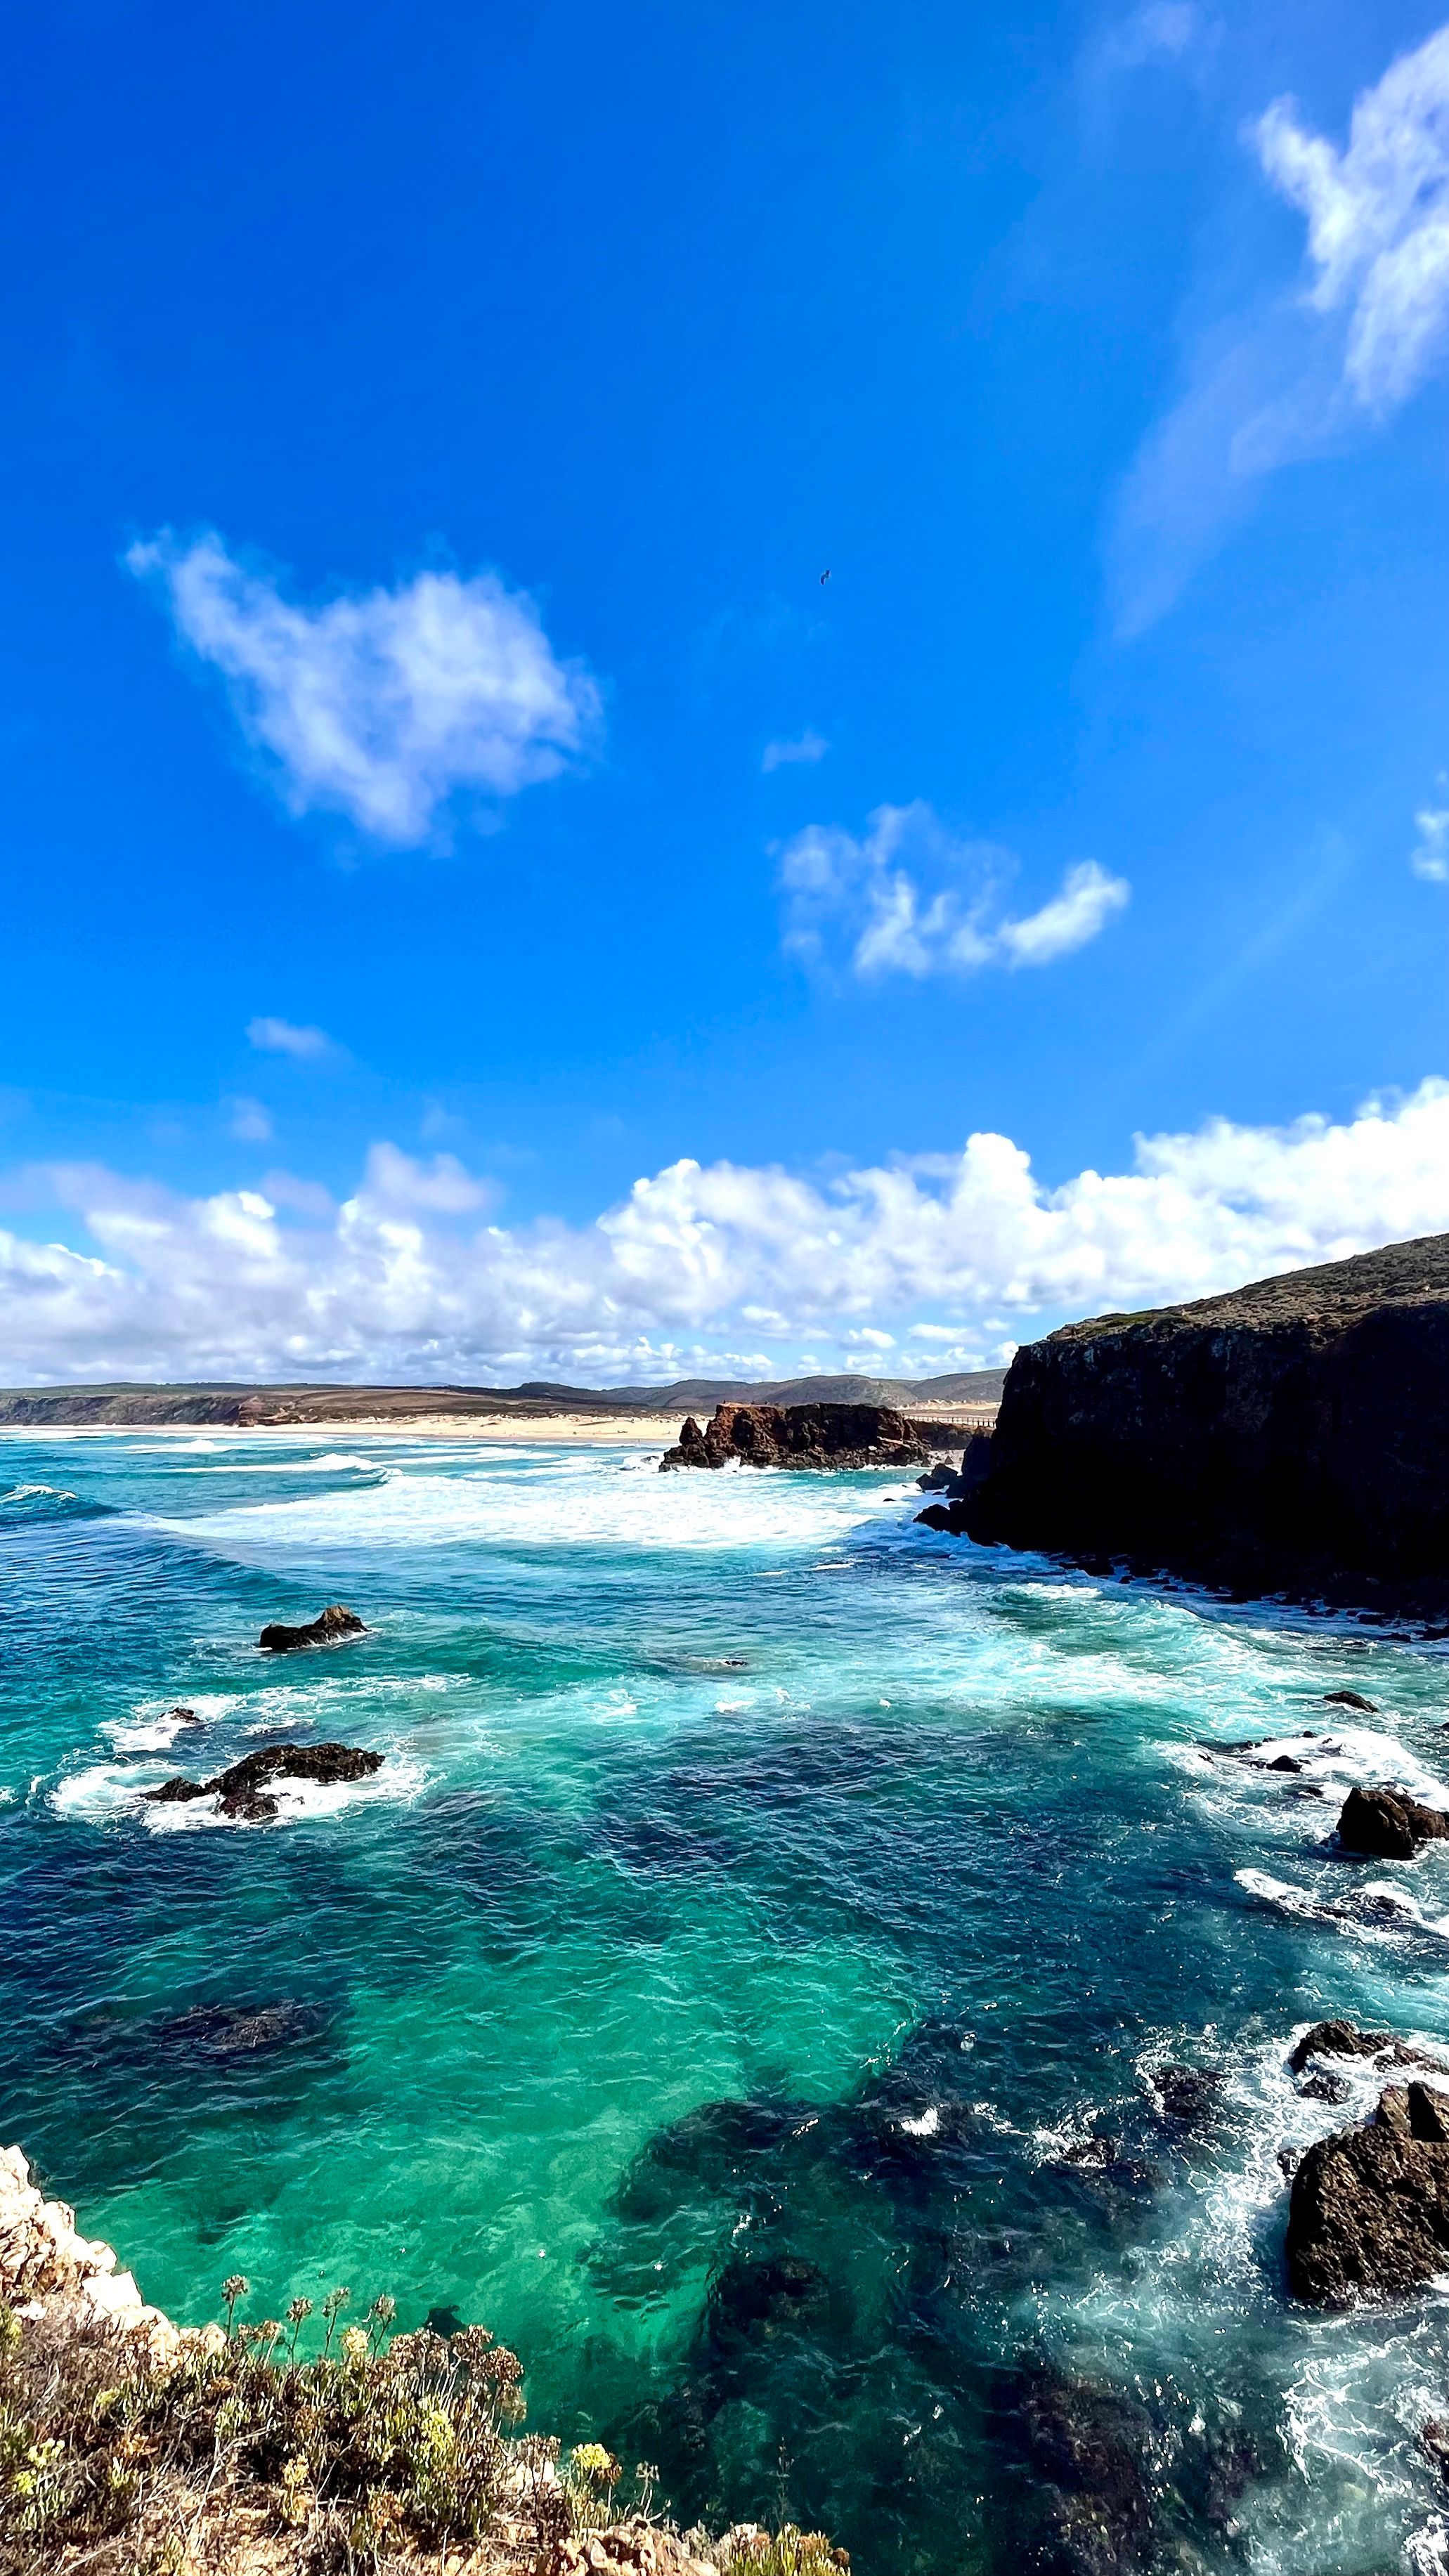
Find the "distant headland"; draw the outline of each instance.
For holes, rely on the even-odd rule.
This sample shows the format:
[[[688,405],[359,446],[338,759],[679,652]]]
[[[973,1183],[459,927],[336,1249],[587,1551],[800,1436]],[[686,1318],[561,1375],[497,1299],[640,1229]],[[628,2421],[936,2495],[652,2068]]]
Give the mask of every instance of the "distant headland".
[[[993,1369],[909,1381],[844,1374],[761,1383],[692,1378],[661,1386],[581,1387],[563,1383],[531,1382],[508,1388],[434,1384],[404,1386],[258,1382],[113,1383],[0,1390],[0,1428],[217,1426],[238,1428],[337,1427],[507,1430],[515,1424],[538,1434],[546,1424],[579,1434],[627,1436],[628,1425],[640,1425],[644,1436],[663,1438],[666,1422],[693,1410],[735,1400],[788,1406],[843,1402],[905,1408],[916,1414],[948,1410],[990,1415],[999,1400],[1006,1372]]]

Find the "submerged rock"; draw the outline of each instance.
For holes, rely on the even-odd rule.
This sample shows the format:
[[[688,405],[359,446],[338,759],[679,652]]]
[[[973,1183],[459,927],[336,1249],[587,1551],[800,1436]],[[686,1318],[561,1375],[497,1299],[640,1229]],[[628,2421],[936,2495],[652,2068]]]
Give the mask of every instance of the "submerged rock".
[[[1449,1813],[1430,1808],[1395,1790],[1352,1788],[1339,1817],[1337,1831],[1340,1847],[1351,1854],[1385,1858],[1411,1858],[1426,1840],[1449,1839]]]
[[[1323,1704],[1344,1706],[1363,1714],[1378,1714],[1377,1705],[1365,1696],[1351,1689],[1341,1689],[1322,1694]]]
[[[326,2027],[328,2016],[320,2005],[291,2000],[261,2007],[203,2004],[194,2006],[158,2025],[155,2036],[166,2046],[212,2058],[228,2059],[265,2053],[319,2034]]]
[[[1293,2177],[1285,2251],[1292,2295],[1310,2304],[1341,2307],[1366,2299],[1401,2296],[1424,2287],[1449,2266],[1449,2103],[1421,2083],[1386,2089],[1372,2121],[1316,2142],[1306,2151]]]
[[[1186,2127],[1201,2128],[1211,2121],[1218,2109],[1218,2096],[1224,2080],[1221,2070],[1169,2065],[1157,2070],[1149,2080],[1165,2117]]]
[[[232,1821],[262,1822],[274,1819],[279,1811],[276,1799],[265,1794],[271,1782],[281,1778],[299,1779],[330,1786],[372,1777],[383,1765],[383,1755],[335,1743],[312,1746],[285,1745],[263,1748],[245,1757],[215,1777],[202,1783],[177,1776],[142,1796],[150,1803],[174,1803],[211,1795],[219,1796],[218,1814]]]
[[[758,1465],[809,1470],[923,1465],[933,1453],[968,1438],[959,1426],[916,1422],[891,1406],[827,1402],[786,1406],[721,1401],[706,1429],[691,1415],[682,1426],[679,1442],[664,1454],[660,1471],[682,1468],[718,1469],[734,1461]]]
[[[1150,2465],[1151,2424],[1137,2403],[1108,2389],[1072,2377],[1044,2359],[1027,2360],[1002,2383],[997,2412],[1007,2438],[1019,2452],[1031,2482],[1021,2558],[1033,2576],[1118,2576],[1156,2564],[1161,2542]]]
[[[723,2267],[709,2294],[709,2321],[712,2337],[772,2337],[783,2326],[818,2318],[828,2301],[827,2282],[819,2267],[802,2257],[784,2253],[764,2256],[734,2255]]]
[[[314,1644],[330,1643],[350,1635],[365,1633],[365,1622],[340,1603],[327,1606],[310,1624],[296,1626],[277,1623],[265,1626],[258,1641],[261,1648],[274,1652],[288,1651]]]

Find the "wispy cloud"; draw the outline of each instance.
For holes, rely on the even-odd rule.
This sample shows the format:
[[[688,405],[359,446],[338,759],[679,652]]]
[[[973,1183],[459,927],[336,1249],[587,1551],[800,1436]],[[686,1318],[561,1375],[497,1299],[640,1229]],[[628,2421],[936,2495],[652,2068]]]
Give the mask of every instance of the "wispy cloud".
[[[276,581],[237,563],[215,532],[184,545],[166,530],[126,554],[129,570],[161,588],[179,636],[201,660],[223,673],[242,732],[263,755],[289,811],[338,811],[379,842],[405,847],[427,840],[448,801],[459,795],[496,802],[559,772],[594,736],[601,716],[598,686],[580,666],[556,659],[532,601],[488,572],[468,579],[428,571],[397,587],[345,595],[313,609],[284,600]]]
[[[321,1028],[309,1025],[295,1025],[279,1017],[257,1016],[248,1024],[247,1036],[251,1045],[259,1051],[285,1055],[300,1060],[317,1060],[339,1053],[334,1043]]]
[[[227,1103],[229,1131],[233,1137],[242,1142],[265,1142],[270,1140],[274,1132],[271,1114],[262,1102],[247,1096],[237,1096]]]
[[[1090,942],[1129,901],[1131,887],[1090,860],[1071,866],[1056,896],[1030,915],[1012,916],[1003,910],[1004,888],[1016,865],[1009,853],[992,844],[962,840],[950,832],[927,802],[919,799],[907,806],[884,805],[873,812],[861,837],[838,826],[810,825],[787,844],[780,861],[787,949],[810,962],[839,960],[858,976],[968,974],[993,965],[1011,968],[1042,966]]]
[[[1133,70],[1158,61],[1178,62],[1203,38],[1208,22],[1193,0],[1145,0],[1109,30],[1100,47],[1100,63],[1107,69]]]
[[[1129,1170],[1082,1173],[1047,1189],[1008,1136],[977,1132],[957,1151],[846,1170],[829,1183],[773,1168],[683,1160],[645,1179],[590,1224],[504,1227],[488,1220],[489,1186],[445,1156],[420,1164],[392,1145],[374,1147],[358,1189],[335,1209],[324,1191],[279,1173],[261,1188],[192,1199],[94,1167],[43,1167],[0,1178],[0,1203],[50,1206],[86,1232],[91,1250],[0,1231],[0,1375],[11,1384],[37,1378],[319,1376],[485,1380],[499,1374],[658,1381],[747,1356],[751,1374],[810,1353],[820,1366],[879,1365],[906,1346],[935,1368],[1029,1336],[1030,1318],[1148,1305],[1449,1227],[1449,1082],[1429,1081],[1402,1101],[1369,1101],[1353,1120],[1258,1127],[1213,1120],[1193,1131],[1140,1138]]]
[[[1252,503],[1266,473],[1363,434],[1405,404],[1449,352],[1449,30],[1446,26],[1396,62],[1356,101],[1343,148],[1308,126],[1291,96],[1277,99],[1248,126],[1245,138],[1268,182],[1306,218],[1307,275],[1274,284],[1256,306],[1216,325],[1189,348],[1181,397],[1147,437],[1120,494],[1108,545],[1121,630],[1138,633],[1171,606],[1187,579]]]
[[[1316,273],[1308,298],[1316,312],[1343,316],[1342,378],[1352,396],[1368,412],[1382,416],[1407,400],[1442,357],[1449,337],[1449,26],[1397,61],[1354,106],[1347,145],[1342,151],[1301,123],[1293,98],[1274,101],[1253,130],[1265,174],[1307,218],[1309,256]]]
[[[1409,861],[1414,873],[1427,881],[1444,884],[1449,882],[1449,809],[1423,809],[1414,816],[1419,839]]]
[[[767,774],[784,765],[813,764],[822,759],[830,748],[829,741],[808,727],[797,739],[773,740],[766,745],[761,762],[762,770]]]

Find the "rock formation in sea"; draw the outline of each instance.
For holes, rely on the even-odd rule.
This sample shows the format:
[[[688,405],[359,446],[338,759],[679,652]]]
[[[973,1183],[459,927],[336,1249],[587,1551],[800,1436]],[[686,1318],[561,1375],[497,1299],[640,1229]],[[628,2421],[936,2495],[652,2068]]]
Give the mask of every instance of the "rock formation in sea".
[[[313,1746],[283,1745],[257,1749],[209,1780],[199,1781],[175,1775],[155,1789],[141,1793],[148,1803],[175,1804],[217,1794],[219,1815],[231,1821],[264,1822],[273,1820],[279,1812],[277,1799],[265,1793],[272,1782],[285,1777],[333,1786],[368,1778],[382,1768],[383,1755],[333,1742]]]
[[[1411,1859],[1426,1841],[1449,1838],[1449,1813],[1426,1806],[1399,1791],[1354,1786],[1348,1794],[1338,1820],[1337,1839],[1342,1851],[1361,1857]]]
[[[1423,2287],[1449,2268],[1449,2098],[1419,2081],[1385,2090],[1372,2120],[1315,2142],[1305,2153],[1293,2176],[1286,2243],[1289,2281],[1294,2297],[1312,2304],[1342,2307],[1367,2299],[1401,2296]]]
[[[721,1401],[705,1429],[692,1415],[683,1424],[679,1441],[661,1460],[661,1470],[689,1467],[716,1469],[735,1461],[761,1466],[816,1470],[916,1466],[934,1455],[961,1447],[971,1438],[966,1426],[916,1420],[892,1407],[872,1404],[818,1403],[784,1406]]]
[[[976,1491],[921,1517],[976,1540],[1062,1554],[1093,1566],[1174,1572],[1251,1595],[1274,1591],[1437,1619],[1449,1608],[1449,1235],[1442,1234],[1260,1282],[1231,1294],[1141,1314],[1111,1315],[1069,1326],[1017,1352],[1007,1378],[985,1478]]]
[[[258,1641],[261,1648],[280,1653],[315,1644],[333,1643],[344,1637],[365,1632],[365,1623],[342,1604],[326,1606],[313,1622],[296,1626],[276,1623],[265,1626]]]

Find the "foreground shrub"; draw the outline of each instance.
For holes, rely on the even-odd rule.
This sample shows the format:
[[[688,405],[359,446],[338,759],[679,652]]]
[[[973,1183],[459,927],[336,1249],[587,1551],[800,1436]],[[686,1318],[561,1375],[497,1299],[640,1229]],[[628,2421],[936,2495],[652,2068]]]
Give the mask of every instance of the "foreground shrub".
[[[378,2298],[359,2323],[342,2324],[350,2293],[336,2289],[322,2303],[323,2351],[299,2361],[296,2344],[313,2307],[297,2299],[283,2321],[235,2325],[249,2285],[235,2275],[222,2288],[228,2331],[179,2339],[161,2365],[143,2344],[59,2308],[35,2316],[0,2305],[0,2576],[293,2576],[381,2576],[381,2571],[432,2568],[447,2576],[610,2570],[636,2576],[842,2576],[849,2563],[822,2535],[739,2527],[715,2542],[697,2531],[684,2540],[649,2519],[655,2472],[637,2468],[633,2518],[610,2526],[621,2466],[599,2443],[578,2444],[560,2469],[557,2442],[516,2433],[525,2413],[518,2358],[483,2328],[391,2335],[394,2302]]]

